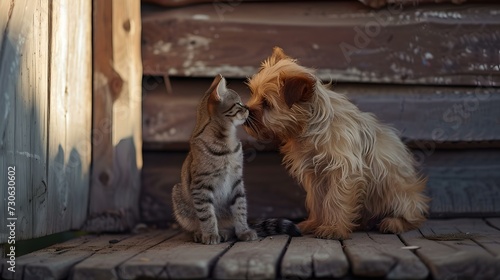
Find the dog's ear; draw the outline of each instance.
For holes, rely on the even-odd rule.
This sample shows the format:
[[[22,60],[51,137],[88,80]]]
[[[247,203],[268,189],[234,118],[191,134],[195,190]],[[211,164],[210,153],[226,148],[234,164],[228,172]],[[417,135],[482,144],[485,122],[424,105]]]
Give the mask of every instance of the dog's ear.
[[[284,100],[290,109],[295,103],[299,102],[304,102],[310,100],[314,93],[315,84],[315,80],[311,76],[307,74],[299,75],[287,76],[282,78],[282,85],[280,89],[281,95],[284,96]]]
[[[281,60],[289,58],[284,52],[281,48],[276,46],[276,47],[273,48],[273,52],[271,56],[266,60],[266,63],[269,65],[267,66],[272,66],[274,65]]]
[[[284,52],[283,49],[277,46],[276,45],[273,49],[273,52],[272,57],[277,61],[284,59],[289,58]]]

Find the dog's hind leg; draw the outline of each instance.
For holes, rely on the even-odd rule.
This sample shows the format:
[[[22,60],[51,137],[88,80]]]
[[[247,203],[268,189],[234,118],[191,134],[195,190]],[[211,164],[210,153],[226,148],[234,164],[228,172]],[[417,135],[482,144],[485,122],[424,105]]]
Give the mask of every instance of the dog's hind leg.
[[[387,201],[392,207],[391,208],[392,215],[384,218],[378,226],[381,232],[390,233],[400,233],[418,228],[426,219],[426,215],[428,210],[428,198],[424,195],[422,191],[425,186],[425,181],[420,180],[410,185],[404,185],[399,192],[393,192],[391,201]]]

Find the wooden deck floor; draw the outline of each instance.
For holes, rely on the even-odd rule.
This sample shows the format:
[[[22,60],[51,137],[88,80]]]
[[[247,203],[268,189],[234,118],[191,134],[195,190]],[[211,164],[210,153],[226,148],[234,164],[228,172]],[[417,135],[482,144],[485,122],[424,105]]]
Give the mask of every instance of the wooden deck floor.
[[[173,229],[147,231],[139,234],[107,235],[88,235],[17,258],[15,275],[6,270],[5,260],[2,261],[3,269],[1,276],[6,279],[135,279],[142,278],[165,279],[281,279],[334,278],[354,279],[361,277],[396,279],[500,279],[500,218],[479,219],[430,220],[418,230],[399,235],[383,234],[375,232],[355,232],[350,239],[342,241],[316,239],[309,236],[293,238],[284,235],[269,237],[254,242],[229,242],[216,245],[204,245],[193,243],[187,235]]]

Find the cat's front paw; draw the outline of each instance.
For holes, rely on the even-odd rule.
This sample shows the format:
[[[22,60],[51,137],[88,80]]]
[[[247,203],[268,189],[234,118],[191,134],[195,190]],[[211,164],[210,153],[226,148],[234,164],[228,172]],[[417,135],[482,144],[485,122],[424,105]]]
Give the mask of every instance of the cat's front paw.
[[[257,240],[258,238],[257,232],[256,231],[252,229],[248,229],[248,230],[238,233],[237,234],[238,239],[242,241],[248,241]]]
[[[214,233],[210,234],[206,234],[202,235],[202,243],[208,245],[212,245],[219,244],[220,242],[220,237],[217,233]]]
[[[234,230],[219,230],[219,234],[222,242],[226,242],[230,240],[234,237]]]

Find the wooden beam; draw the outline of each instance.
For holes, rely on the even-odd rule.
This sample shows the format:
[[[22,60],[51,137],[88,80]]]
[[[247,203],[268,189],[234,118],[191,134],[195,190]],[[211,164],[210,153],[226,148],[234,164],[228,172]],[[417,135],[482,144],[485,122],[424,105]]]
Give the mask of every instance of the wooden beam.
[[[94,68],[93,77],[94,83],[92,144],[93,150],[93,161],[91,182],[89,218],[84,228],[89,231],[120,231],[130,229],[138,220],[138,201],[140,186],[140,171],[142,166],[141,115],[141,84],[140,37],[141,29],[139,0],[94,0],[93,40],[94,44]]]
[[[238,2],[237,7],[223,6],[219,9],[212,3],[196,5],[173,9],[160,9],[156,7],[145,7],[142,18],[144,30],[142,37],[144,73],[154,75],[212,77],[220,73],[226,77],[243,78],[256,73],[262,61],[270,55],[274,46],[281,46],[288,55],[299,60],[302,65],[316,69],[319,76],[326,80],[349,82],[415,84],[438,85],[500,85],[499,56],[496,46],[500,45],[500,6],[494,4],[468,5],[428,5],[403,7],[395,4],[376,11],[354,1],[299,1],[290,3],[260,3]]]

